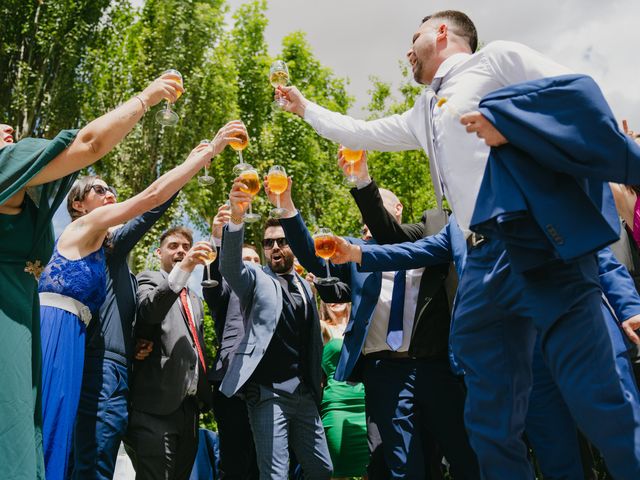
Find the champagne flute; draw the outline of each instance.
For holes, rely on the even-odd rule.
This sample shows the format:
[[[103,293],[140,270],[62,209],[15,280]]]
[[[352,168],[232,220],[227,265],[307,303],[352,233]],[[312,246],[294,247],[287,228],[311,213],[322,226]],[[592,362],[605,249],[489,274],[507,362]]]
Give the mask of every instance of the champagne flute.
[[[257,170],[247,163],[248,167],[240,172],[239,177],[247,188],[241,188],[241,191],[248,193],[253,197],[260,191],[260,179]],[[245,223],[253,223],[260,220],[261,216],[252,212],[252,206],[250,202],[248,213],[245,214],[243,218]]]
[[[229,143],[232,149],[238,152],[239,162],[235,165],[233,170],[234,174],[238,175],[244,170],[252,167],[248,163],[244,162],[243,157],[242,151],[247,147],[249,143],[249,139],[247,134],[241,133],[235,137],[239,140],[230,142]]]
[[[325,278],[319,277],[316,278],[316,282],[320,285],[335,285],[340,279],[331,276],[329,265],[329,260],[335,252],[337,247],[337,242],[331,230],[327,228],[320,228],[317,233],[313,235],[315,254],[325,260],[325,263],[327,275]]]
[[[204,175],[202,175],[198,176],[198,183],[203,186],[206,186],[211,185],[216,182],[215,181],[214,177],[210,176],[208,173],[208,168],[205,164],[204,169]],[[211,143],[209,140],[203,139],[200,143],[204,143],[208,144]]]
[[[280,195],[286,191],[288,187],[288,178],[284,167],[277,165],[273,165],[268,172],[267,181],[270,189],[276,196],[276,208],[273,208],[270,212],[271,218],[280,218],[286,214],[288,211],[280,206]]]
[[[355,166],[362,158],[363,154],[363,150],[353,150],[343,146],[341,151],[343,156],[345,160],[349,165],[349,174],[344,178],[343,182],[346,187],[352,188],[357,186],[358,178],[354,173]]]
[[[155,118],[158,123],[164,126],[173,126],[177,124],[179,120],[179,116],[171,108],[171,101],[167,98],[165,108],[157,112]],[[173,80],[183,86],[183,78],[180,72],[174,69],[170,69],[163,72],[164,77],[169,80]],[[176,90],[177,99],[179,99],[183,92]]]
[[[203,280],[200,285],[204,288],[212,288],[218,286],[219,282],[211,278],[210,265],[214,262],[217,257],[217,251],[214,240],[213,236],[209,236],[209,242],[211,243],[212,251],[207,253],[204,261],[207,272],[207,280]]]
[[[286,86],[289,81],[289,73],[288,68],[285,62],[281,60],[276,60],[270,67],[269,76],[269,80],[274,89],[280,86]],[[278,97],[273,103],[274,107],[281,108],[287,104],[287,100],[282,97]]]

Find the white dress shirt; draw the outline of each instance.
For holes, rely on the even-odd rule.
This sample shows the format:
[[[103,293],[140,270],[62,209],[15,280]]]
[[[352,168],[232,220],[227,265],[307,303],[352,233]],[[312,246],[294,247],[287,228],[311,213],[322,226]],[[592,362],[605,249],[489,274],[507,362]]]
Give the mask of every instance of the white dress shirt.
[[[390,349],[386,339],[387,335],[394,279],[396,272],[383,272],[381,288],[378,301],[374,310],[363,349],[363,355]],[[412,333],[420,283],[425,268],[420,268],[406,271],[406,277],[403,317],[403,338],[401,346],[397,351],[402,352],[408,351]]]
[[[468,234],[470,221],[489,154],[489,147],[475,135],[467,133],[459,121],[460,115],[477,109],[480,99],[494,90],[517,83],[571,73],[568,69],[552,61],[533,49],[514,42],[498,41],[489,44],[474,54],[457,54],[450,57],[439,66],[431,86],[416,101],[413,108],[404,113],[369,122],[355,119],[330,111],[311,103],[305,109],[305,119],[320,135],[355,149],[367,149],[383,151],[394,151],[423,148],[429,156],[432,178],[437,196],[441,190],[440,180],[444,188],[444,192],[463,231]],[[448,100],[440,107],[435,107],[431,118],[431,100],[434,90],[438,97]]]

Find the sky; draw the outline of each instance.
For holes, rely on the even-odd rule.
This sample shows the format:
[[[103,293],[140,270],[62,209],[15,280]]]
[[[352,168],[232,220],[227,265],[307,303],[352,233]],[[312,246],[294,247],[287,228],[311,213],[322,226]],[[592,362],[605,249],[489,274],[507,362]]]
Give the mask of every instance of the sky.
[[[282,37],[294,30],[305,31],[313,52],[325,66],[332,68],[336,74],[350,79],[348,91],[357,100],[349,114],[363,119],[366,115],[362,109],[368,102],[369,76],[374,75],[397,86],[400,78],[399,62],[404,61],[413,34],[423,17],[437,10],[454,9],[464,11],[476,24],[480,41],[485,44],[495,40],[507,40],[521,42],[545,54],[575,71],[593,76],[602,88],[618,119],[628,118],[630,126],[640,131],[640,37],[638,21],[640,17],[640,0],[538,0],[534,1],[476,0],[445,1],[401,0],[268,0],[266,39],[272,55],[279,52]],[[243,0],[227,0],[232,10],[243,4]],[[290,73],[295,85],[295,72]]]

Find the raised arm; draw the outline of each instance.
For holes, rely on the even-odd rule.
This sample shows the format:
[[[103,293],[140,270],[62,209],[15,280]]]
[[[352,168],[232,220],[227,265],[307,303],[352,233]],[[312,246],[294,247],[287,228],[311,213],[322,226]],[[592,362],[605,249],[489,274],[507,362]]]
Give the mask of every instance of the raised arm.
[[[287,212],[280,220],[280,224],[284,231],[292,251],[302,266],[308,271],[317,276],[323,277],[326,275],[325,264],[325,260],[315,255],[314,241],[301,215],[297,210],[292,199],[291,193],[293,180],[289,176],[287,189],[281,195],[281,205]],[[330,264],[331,271],[344,281],[348,276],[348,267],[337,267]],[[276,196],[271,191],[268,180],[265,178],[264,184],[265,192],[272,204],[276,205]]]
[[[146,109],[157,104],[165,98],[174,101],[178,98],[177,93],[184,91],[181,85],[164,75],[154,81],[142,92],[111,111],[91,122],[79,131],[74,141],[31,180],[26,186],[35,186],[55,180],[93,164],[108,153],[129,133],[144,114]]]
[[[347,174],[352,174],[358,178],[358,186],[349,190],[362,214],[363,221],[378,244],[398,243],[418,240],[424,237],[424,223],[408,224],[400,224],[386,208],[378,187],[374,180],[369,176],[366,151],[364,152],[362,158],[352,166],[347,163],[342,154],[342,147],[338,156],[338,166]]]
[[[283,109],[300,116],[315,129],[317,133],[323,137],[355,149],[368,149],[382,151],[419,150],[422,146],[408,125],[424,125],[424,118],[418,118],[417,124],[412,117],[419,117],[424,115],[422,97],[415,102],[417,106],[400,115],[393,115],[382,119],[370,121],[358,120],[348,116],[328,110],[306,99],[296,87],[278,87],[275,95],[285,98],[288,102]]]

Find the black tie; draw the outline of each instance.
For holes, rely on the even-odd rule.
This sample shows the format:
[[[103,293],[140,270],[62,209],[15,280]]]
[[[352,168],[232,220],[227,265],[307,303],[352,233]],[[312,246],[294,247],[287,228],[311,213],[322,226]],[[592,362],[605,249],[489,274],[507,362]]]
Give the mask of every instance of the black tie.
[[[296,284],[295,278],[293,274],[286,274],[281,277],[284,278],[287,284],[287,288],[294,303],[292,306],[295,311],[297,311],[300,309],[304,309],[304,301],[300,292]]]

